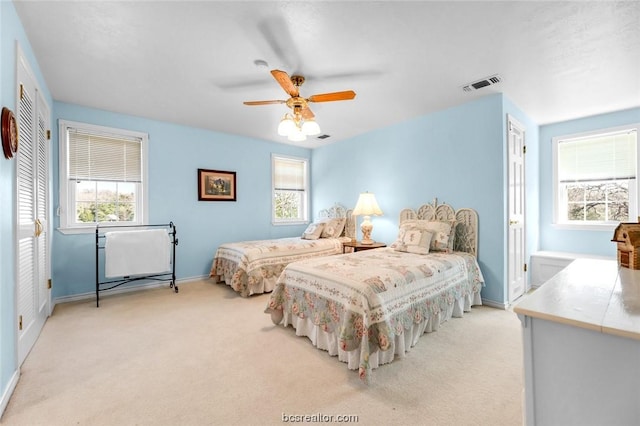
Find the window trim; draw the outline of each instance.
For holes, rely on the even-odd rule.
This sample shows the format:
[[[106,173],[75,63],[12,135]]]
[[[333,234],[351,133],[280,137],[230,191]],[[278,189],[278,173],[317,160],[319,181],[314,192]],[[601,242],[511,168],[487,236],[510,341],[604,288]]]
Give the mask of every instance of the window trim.
[[[59,199],[56,214],[59,218],[59,224],[58,231],[64,234],[78,234],[95,232],[95,223],[84,225],[75,225],[70,223],[67,210],[69,205],[70,199],[74,195],[69,192],[68,171],[69,163],[67,158],[68,150],[68,128],[74,128],[93,133],[99,134],[112,135],[120,137],[138,138],[141,140],[142,168],[141,174],[142,178],[140,196],[138,200],[139,220],[134,224],[139,225],[148,224],[148,134],[146,133],[112,127],[103,126],[60,119],[58,125],[59,161]]]
[[[309,205],[310,195],[310,162],[308,158],[277,154],[273,153],[271,155],[271,199],[272,205],[271,209],[272,217],[272,225],[277,226],[298,225],[310,223]],[[278,158],[283,159],[300,161],[304,163],[305,171],[305,187],[303,205],[304,203],[304,210],[303,219],[287,220],[277,219],[275,215],[275,162]]]
[[[553,197],[553,218],[552,227],[556,229],[563,230],[594,231],[604,231],[611,232],[617,227],[618,223],[606,223],[600,222],[590,223],[586,222],[574,223],[564,222],[559,220],[559,197],[558,172],[558,146],[559,142],[574,139],[579,139],[626,131],[636,131],[636,191],[635,195],[636,199],[636,209],[635,213],[630,207],[630,214],[631,218],[640,215],[640,184],[637,183],[640,179],[640,123],[629,123],[631,124],[604,128],[589,131],[552,137],[552,159],[553,171],[552,175]]]

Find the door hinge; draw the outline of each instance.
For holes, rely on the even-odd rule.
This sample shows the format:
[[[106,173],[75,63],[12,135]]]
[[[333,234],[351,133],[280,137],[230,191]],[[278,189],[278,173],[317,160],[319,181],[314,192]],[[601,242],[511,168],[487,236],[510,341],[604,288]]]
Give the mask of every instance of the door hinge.
[[[47,280],[47,288],[50,289],[52,288],[52,280],[51,278]]]
[[[51,140],[51,130],[47,130],[46,133],[47,140]]]
[[[24,96],[24,88],[23,84],[20,84],[20,88],[19,93],[20,91],[19,95],[21,101],[22,100]]]
[[[19,317],[19,330],[22,330],[23,328],[23,318],[21,314]]]
[[[528,270],[527,265],[525,262],[524,267],[524,272],[527,272],[527,268]]]
[[[526,145],[524,145],[523,148],[523,154],[526,154]]]

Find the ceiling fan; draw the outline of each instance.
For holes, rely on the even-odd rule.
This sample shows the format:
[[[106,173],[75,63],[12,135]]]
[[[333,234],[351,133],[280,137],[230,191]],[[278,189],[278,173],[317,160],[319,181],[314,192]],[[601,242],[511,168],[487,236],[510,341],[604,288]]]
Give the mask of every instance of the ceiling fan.
[[[289,140],[296,141],[305,140],[307,135],[316,135],[320,133],[319,125],[314,120],[315,115],[309,107],[309,103],[350,100],[355,98],[355,92],[351,90],[345,91],[319,94],[313,95],[308,98],[304,98],[300,96],[299,89],[306,79],[302,76],[298,75],[289,76],[286,72],[279,70],[272,70],[271,74],[290,97],[289,99],[283,100],[245,101],[243,104],[253,106],[258,105],[281,104],[286,104],[292,111],[293,115],[285,114],[278,127],[278,133],[283,136],[288,136]]]

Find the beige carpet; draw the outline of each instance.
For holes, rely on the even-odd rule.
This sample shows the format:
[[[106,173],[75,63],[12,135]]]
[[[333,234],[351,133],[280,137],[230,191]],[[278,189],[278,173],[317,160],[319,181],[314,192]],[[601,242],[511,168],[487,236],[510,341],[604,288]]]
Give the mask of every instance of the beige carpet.
[[[366,386],[361,383],[356,372],[347,369],[346,364],[313,347],[307,338],[296,337],[293,329],[273,325],[269,316],[263,313],[269,295],[240,298],[229,287],[208,281],[181,284],[178,295],[166,287],[132,293],[102,296],[100,309],[91,301],[58,305],[21,369],[21,378],[0,423],[8,425],[281,425],[286,415],[355,415],[362,425],[522,425],[522,356],[520,323],[513,312],[477,306],[463,318],[449,320],[436,332],[424,335],[407,356],[374,370],[372,385]]]

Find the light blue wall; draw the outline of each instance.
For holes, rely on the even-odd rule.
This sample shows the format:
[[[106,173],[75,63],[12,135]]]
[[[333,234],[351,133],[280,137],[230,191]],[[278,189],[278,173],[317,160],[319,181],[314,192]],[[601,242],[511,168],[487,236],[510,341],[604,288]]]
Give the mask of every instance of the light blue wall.
[[[301,235],[306,226],[272,226],[271,221],[271,153],[310,158],[310,150],[303,148],[198,129],[56,102],[53,109],[55,126],[53,147],[54,189],[54,207],[59,204],[58,181],[58,140],[57,121],[62,119],[149,133],[149,223],[166,223],[173,221],[176,226],[179,243],[176,250],[176,276],[180,279],[208,276],[215,249],[223,242]],[[95,235],[65,235],[55,230],[53,237],[52,258],[53,298],[92,292],[95,287]],[[237,172],[237,202],[219,202],[197,201],[197,172],[199,168]],[[59,227],[59,217],[54,217],[54,227]]]
[[[61,103],[53,103],[12,2],[0,1],[0,100],[15,112],[15,40],[19,41],[52,108],[52,127],[53,205],[58,206],[58,144],[57,119],[64,119],[149,133],[150,223],[174,221],[178,228],[177,273],[179,278],[207,276],[215,247],[226,241],[299,235],[305,226],[273,227],[270,220],[271,153],[311,158],[312,211],[338,202],[353,208],[361,191],[374,192],[385,215],[374,219],[373,238],[390,244],[396,237],[399,212],[404,207],[416,208],[435,197],[456,207],[472,207],[478,211],[480,219],[479,260],[487,285],[482,294],[484,299],[501,304],[506,300],[506,194],[506,113],[511,114],[525,126],[527,134],[526,178],[527,204],[527,253],[540,249],[615,255],[610,233],[570,231],[558,231],[552,227],[551,140],[554,136],[640,122],[640,108],[539,127],[522,111],[502,94],[490,95],[457,107],[434,113],[342,142],[313,150],[240,137]],[[0,159],[0,366],[0,395],[4,394],[16,371],[14,218],[15,212],[15,161]],[[92,292],[94,288],[94,235],[64,235],[56,230],[52,234],[52,273],[54,298]],[[197,168],[237,171],[238,202],[197,202]],[[59,219],[55,216],[53,226],[59,227]]]
[[[640,123],[640,108],[626,110],[558,123],[541,126],[540,133],[540,250],[561,251],[616,257],[616,245],[610,241],[614,231],[590,231],[558,229],[553,226],[553,182],[552,141],[554,137],[579,133],[636,123]]]
[[[15,339],[16,334],[15,287],[16,278],[15,263],[15,234],[13,225],[15,221],[15,169],[16,159],[8,160],[0,153],[0,398],[4,395],[17,370],[17,363]],[[16,113],[16,41],[20,44],[21,49],[29,62],[45,99],[51,106],[51,97],[19,18],[11,1],[0,1],[0,106],[7,107]]]
[[[504,280],[505,256],[504,182],[505,176],[505,141],[503,96],[499,94],[487,96],[460,106],[431,114],[357,137],[351,140],[315,149],[312,153],[313,202],[316,206],[339,202],[348,207],[354,208],[359,192],[368,191],[375,194],[384,216],[372,218],[374,226],[372,238],[390,244],[396,238],[400,210],[407,207],[417,208],[435,197],[457,208],[470,207],[477,211],[480,219],[479,262],[487,284],[481,295],[487,300],[503,303],[505,298]]]

